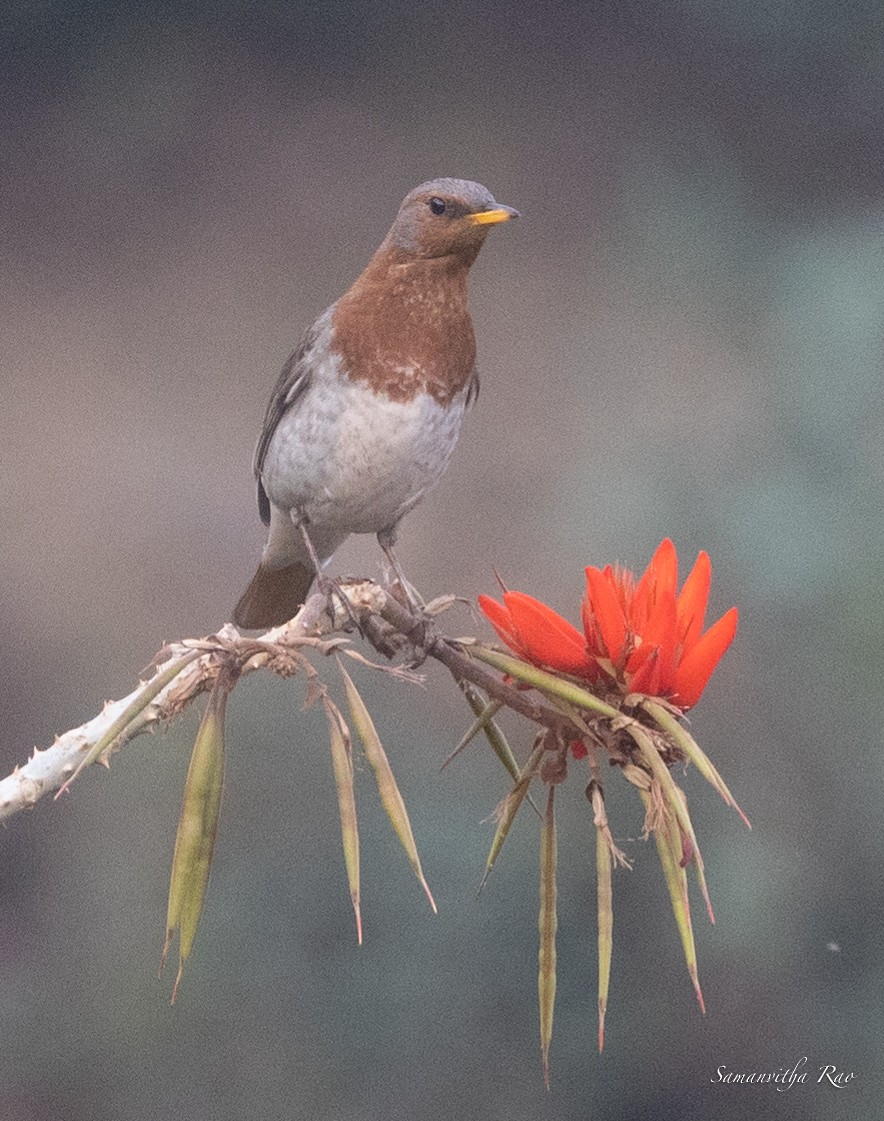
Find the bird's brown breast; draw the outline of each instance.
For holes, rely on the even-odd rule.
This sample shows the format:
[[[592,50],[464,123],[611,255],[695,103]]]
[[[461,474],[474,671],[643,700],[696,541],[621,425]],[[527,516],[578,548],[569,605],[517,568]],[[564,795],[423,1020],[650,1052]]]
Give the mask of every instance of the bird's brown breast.
[[[343,372],[354,380],[363,381],[395,401],[407,401],[419,393],[427,393],[440,405],[448,405],[473,378],[476,356],[474,331],[467,307],[466,268],[457,262],[428,261],[400,263],[388,259],[374,260],[347,293],[338,301],[333,314],[333,347],[341,359]]]

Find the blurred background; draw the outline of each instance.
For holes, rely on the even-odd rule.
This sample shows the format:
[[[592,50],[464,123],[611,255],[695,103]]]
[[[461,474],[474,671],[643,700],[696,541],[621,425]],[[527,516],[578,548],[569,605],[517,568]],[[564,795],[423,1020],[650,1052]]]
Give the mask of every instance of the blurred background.
[[[519,819],[484,895],[475,897],[505,776],[480,747],[438,773],[469,721],[461,696],[439,667],[428,667],[426,691],[357,672],[399,779],[440,913],[432,917],[376,801],[369,774],[361,772],[365,946],[355,946],[323,715],[302,711],[303,683],[248,679],[232,697],[225,801],[207,905],[177,1007],[156,977],[175,827],[197,712],[85,776],[67,798],[13,819],[0,836],[0,1119],[254,1118],[390,1119],[878,1117],[882,1095],[881,687],[884,277],[884,26],[880,3],[644,2],[418,5],[400,2],[126,4],[20,0],[0,17],[2,186],[0,526],[2,774],[127,691],[164,640],[210,633],[226,621],[262,547],[249,460],[272,382],[305,326],[358,275],[410,187],[437,174],[479,179],[525,219],[493,232],[470,281],[484,385],[446,478],[404,524],[398,554],[422,594],[495,592],[493,571],[578,621],[583,565],[617,560],[641,570],[664,534],[676,540],[685,570],[701,547],[713,556],[713,611],[740,606],[740,631],[691,723],[754,824],[751,834],[694,772],[685,777],[718,920],[694,914],[707,1016],[697,1010],[653,846],[641,841],[642,807],[616,774],[607,783],[613,831],[636,865],[615,877],[615,948],[606,1053],[597,1055],[593,829],[580,775],[561,800],[559,979],[550,1094],[542,1087],[536,1010],[537,820]],[[716,1071],[780,1071],[805,1059],[810,1081],[789,1090],[720,1084]],[[379,574],[377,543],[361,537],[338,554],[336,572]],[[844,1090],[814,1082],[826,1063],[857,1076]],[[449,617],[453,634],[476,629],[464,611]]]

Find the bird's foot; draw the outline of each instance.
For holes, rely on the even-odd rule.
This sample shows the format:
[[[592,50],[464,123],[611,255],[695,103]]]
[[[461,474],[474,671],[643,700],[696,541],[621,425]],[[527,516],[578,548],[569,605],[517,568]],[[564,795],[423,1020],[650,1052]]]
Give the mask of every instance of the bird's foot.
[[[317,587],[321,594],[325,596],[328,603],[329,612],[334,620],[337,613],[335,606],[337,602],[350,624],[364,637],[365,633],[358,614],[352,603],[344,590],[344,581],[339,578],[330,577],[319,571],[317,575]]]
[[[387,591],[411,614],[419,617],[424,614],[426,603],[411,583],[405,579],[401,572],[397,572],[393,580],[388,582]]]
[[[390,594],[412,615],[419,616],[423,614],[425,606],[424,600],[406,577],[393,548],[394,537],[390,531],[378,533],[378,539],[389,566],[386,583]]]

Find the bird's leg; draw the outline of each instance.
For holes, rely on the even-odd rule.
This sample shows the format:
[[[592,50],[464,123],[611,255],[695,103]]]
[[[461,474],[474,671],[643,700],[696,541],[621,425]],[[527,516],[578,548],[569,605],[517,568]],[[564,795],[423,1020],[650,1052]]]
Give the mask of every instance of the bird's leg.
[[[396,525],[387,529],[378,532],[377,537],[379,544],[387,559],[400,586],[408,608],[412,613],[418,615],[422,614],[425,606],[423,599],[406,578],[393,549],[396,538]]]
[[[308,530],[308,519],[302,512],[298,511],[294,519],[316,573],[317,584],[321,592],[327,597],[336,597],[351,621],[362,634],[362,629],[358,618],[350,601],[344,594],[338,581],[325,575],[323,571],[323,564],[317,554]]]
[[[401,592],[391,596],[397,611],[406,610],[413,621],[411,626],[399,628],[402,634],[406,635],[415,654],[409,664],[411,668],[416,668],[422,664],[435,640],[431,616],[427,613],[425,604],[421,596],[405,577],[394,551],[393,546],[395,542],[396,526],[376,534],[378,541],[394,573]]]

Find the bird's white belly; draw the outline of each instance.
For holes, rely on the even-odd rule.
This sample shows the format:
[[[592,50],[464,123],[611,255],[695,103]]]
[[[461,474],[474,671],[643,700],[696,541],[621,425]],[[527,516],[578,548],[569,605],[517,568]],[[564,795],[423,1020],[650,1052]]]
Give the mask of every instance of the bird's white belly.
[[[458,437],[466,400],[466,389],[444,408],[424,392],[403,403],[375,393],[364,383],[341,378],[330,362],[281,420],[267,450],[262,472],[262,481],[272,504],[282,509],[303,511],[312,526],[352,533],[375,533],[394,525],[439,478],[447,466]]]

